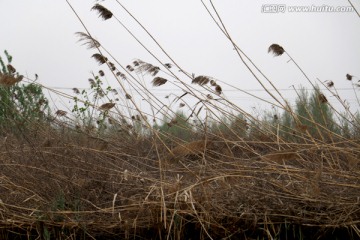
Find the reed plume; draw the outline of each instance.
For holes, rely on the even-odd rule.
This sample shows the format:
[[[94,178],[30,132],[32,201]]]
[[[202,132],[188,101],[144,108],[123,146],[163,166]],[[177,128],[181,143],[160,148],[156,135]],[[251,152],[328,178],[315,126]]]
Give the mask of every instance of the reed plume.
[[[71,90],[73,90],[75,94],[80,94],[80,92],[78,88],[74,88]]]
[[[113,16],[112,12],[108,10],[108,9],[103,6],[99,4],[95,4],[91,9],[92,10],[94,10],[98,12],[99,16],[100,17],[104,19],[102,20],[107,20],[111,18]]]
[[[277,44],[272,44],[268,49],[269,54],[271,51],[274,55],[275,56],[281,56],[285,51],[283,47]]]
[[[102,45],[99,42],[87,34],[82,32],[77,32],[74,34],[78,35],[79,39],[78,42],[85,42],[81,45],[86,45],[87,47],[87,49],[91,49],[98,48]]]
[[[124,73],[120,72],[116,72],[116,76],[117,76],[123,79],[124,80],[126,80],[126,75]]]
[[[352,80],[353,76],[349,74],[346,74],[346,79],[350,81]]]
[[[215,92],[219,95],[221,95],[222,91],[222,89],[220,85],[216,85],[215,90]]]
[[[210,78],[205,76],[199,76],[197,77],[192,80],[192,84],[197,84],[202,86],[208,84],[210,82]]]
[[[328,101],[325,95],[321,93],[318,95],[319,102],[320,101],[322,103],[327,103]]]
[[[151,75],[154,76],[160,71],[160,68],[149,63],[143,62],[145,61],[138,60],[134,62],[138,63],[136,64],[138,65],[133,64],[137,67],[136,71],[139,73],[146,73]]]
[[[106,57],[98,53],[93,54],[92,56],[99,64],[100,65],[101,65],[107,62],[108,60]]]
[[[167,81],[167,79],[160,77],[155,77],[152,81],[153,86],[160,86],[166,83]]]
[[[107,111],[114,107],[115,105],[115,103],[113,103],[109,102],[111,103],[106,103],[101,105],[99,108],[101,110]]]

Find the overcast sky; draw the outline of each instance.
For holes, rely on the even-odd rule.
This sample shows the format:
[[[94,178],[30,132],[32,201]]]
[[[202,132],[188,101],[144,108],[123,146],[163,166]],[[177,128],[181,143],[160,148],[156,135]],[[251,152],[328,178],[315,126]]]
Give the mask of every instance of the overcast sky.
[[[349,2],[345,0],[288,1],[214,0],[213,2],[233,39],[240,47],[286,96],[290,100],[295,100],[295,94],[289,90],[291,85],[310,87],[308,82],[287,56],[274,57],[267,52],[269,46],[274,43],[281,45],[296,60],[312,81],[318,78],[322,81],[332,80],[337,88],[342,89],[339,94],[350,102],[353,112],[359,107],[350,83],[344,76],[348,73],[360,77],[360,19],[355,12],[290,12],[288,6],[349,6]],[[14,58],[13,65],[22,73],[32,79],[35,73],[39,75],[39,83],[52,88],[89,88],[87,79],[91,76],[90,72],[102,69],[91,57],[95,50],[89,50],[79,42],[74,33],[84,29],[65,0],[0,0],[0,17],[1,25],[0,48],[2,58],[5,48]],[[235,53],[231,44],[222,34],[208,15],[200,0],[119,0],[146,27],[183,69],[196,75],[207,75],[228,83],[257,95],[268,97]],[[121,26],[114,18],[103,22],[91,8],[97,2],[69,0],[94,37],[125,66],[138,58],[156,65],[158,64]],[[106,7],[141,40],[165,62],[170,62],[114,0],[100,2]],[[232,89],[224,90],[225,96],[243,107],[255,107],[259,104],[251,98]],[[264,13],[270,3],[275,4],[287,4],[284,13]],[[159,96],[165,96],[172,90],[170,85],[152,89]],[[117,88],[115,80],[108,77],[109,84]],[[354,2],[356,10],[360,11],[360,4]],[[335,98],[327,94],[329,101],[334,102]],[[55,100],[55,105],[62,105],[61,101]],[[65,89],[59,89],[68,93],[72,91]]]

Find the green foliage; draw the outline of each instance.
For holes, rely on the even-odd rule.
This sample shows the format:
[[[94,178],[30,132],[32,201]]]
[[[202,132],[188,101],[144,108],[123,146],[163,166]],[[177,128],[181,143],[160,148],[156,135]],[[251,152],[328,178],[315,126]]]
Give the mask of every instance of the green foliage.
[[[191,125],[187,122],[187,118],[183,112],[179,110],[171,120],[169,117],[164,116],[163,123],[162,125],[158,126],[153,126],[158,129],[165,134],[167,138],[171,139],[175,138],[180,139],[185,141],[189,141],[192,140],[194,132]]]
[[[238,136],[243,137],[245,136],[251,139],[262,139],[265,137],[272,137],[276,136],[284,140],[291,141],[300,141],[301,137],[296,129],[299,124],[307,127],[308,131],[314,139],[325,141],[331,140],[336,134],[343,134],[343,136],[347,136],[354,135],[356,131],[355,125],[350,125],[348,121],[344,121],[337,123],[334,119],[334,114],[325,97],[321,92],[319,88],[316,86],[311,94],[302,87],[298,93],[293,112],[297,115],[296,120],[291,112],[287,111],[279,112],[276,108],[271,111],[267,111],[259,116],[259,120],[253,122],[247,123],[245,119],[240,115],[236,118],[229,121],[231,122],[224,121],[224,126],[219,125],[218,127],[223,133],[236,132]],[[229,126],[228,130],[226,126]]]
[[[0,128],[4,131],[12,131],[14,132],[26,130],[31,123],[44,121],[49,110],[48,105],[48,101],[45,97],[40,86],[33,83],[30,84],[16,83],[12,86],[0,85],[0,99],[1,103],[0,108]],[[15,76],[21,76],[16,72],[9,72],[8,67],[12,61],[12,56],[6,51],[4,51],[7,61],[6,65],[0,56],[1,74]]]
[[[291,115],[288,111],[284,111],[281,115],[280,120],[280,137],[283,139],[289,140],[293,138],[293,134],[292,133],[295,126],[294,125],[293,117]]]
[[[331,138],[333,133],[340,133],[340,130],[334,120],[333,114],[332,110],[328,104],[326,99],[317,86],[316,86],[311,95],[309,96],[308,92],[302,88],[299,93],[299,96],[296,102],[296,112],[299,117],[301,124],[307,126],[309,132],[313,137],[318,139],[325,140]]]
[[[108,116],[108,111],[99,111],[93,106],[98,106],[101,99],[104,98],[109,98],[109,93],[114,90],[109,86],[105,89],[102,88],[103,83],[99,76],[93,75],[94,79],[89,79],[90,87],[90,91],[83,90],[78,92],[79,96],[73,97],[74,103],[72,111],[75,115],[76,121],[78,126],[84,127],[86,129],[91,129],[97,126],[97,132],[104,132],[108,127],[105,120]]]
[[[232,119],[226,118],[222,118],[220,123],[214,123],[211,128],[214,133],[217,134],[220,132],[225,136],[237,138],[243,138],[247,136],[248,136],[248,132],[249,126],[247,119],[245,118],[243,114],[238,114],[237,116],[230,118]]]
[[[350,116],[350,114],[346,114],[346,112],[341,119],[340,117],[340,127],[341,135],[347,138],[360,139],[360,114],[358,111],[354,116]]]

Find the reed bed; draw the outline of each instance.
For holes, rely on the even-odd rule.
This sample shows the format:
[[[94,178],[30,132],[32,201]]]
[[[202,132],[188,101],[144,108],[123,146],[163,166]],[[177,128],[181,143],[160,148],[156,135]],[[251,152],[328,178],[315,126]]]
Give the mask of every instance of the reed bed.
[[[241,142],[211,141],[203,151],[190,144],[182,149],[180,159],[165,159],[171,156],[167,153],[157,153],[152,140],[146,139],[127,141],[112,139],[105,145],[98,139],[55,132],[48,132],[47,136],[40,135],[29,144],[10,137],[2,144],[1,171],[1,216],[2,234],[9,230],[23,234],[55,237],[61,239],[71,236],[74,240],[80,237],[88,238],[111,237],[136,238],[140,237],[181,239],[189,237],[204,239],[227,237],[244,238],[252,234],[266,238],[279,237],[282,229],[288,226],[304,226],[303,235],[308,227],[318,237],[326,236],[336,229],[343,229],[358,237],[359,211],[359,167],[358,162],[359,148],[349,142],[344,143],[319,145],[299,144],[280,152],[270,150],[274,143],[247,141],[250,149],[244,149]],[[51,135],[51,140],[41,141]]]
[[[92,57],[102,68],[89,79],[91,93],[74,88],[74,95],[56,92],[75,101],[72,109],[57,109],[39,121],[25,121],[26,128],[6,129],[0,135],[0,239],[7,239],[264,239],[299,239],[360,238],[360,163],[359,118],[349,110],[345,100],[336,94],[334,83],[318,81],[328,92],[321,92],[284,48],[278,44],[271,45],[268,51],[276,56],[286,55],[299,69],[314,88],[314,103],[319,111],[318,115],[311,114],[312,110],[305,103],[302,114],[289,104],[276,87],[232,40],[214,6],[204,4],[225,37],[229,39],[240,58],[272,98],[271,102],[264,99],[257,99],[282,111],[290,119],[286,125],[276,113],[270,121],[252,115],[226,98],[226,89],[242,90],[210,76],[189,74],[171,58],[151,34],[144,29],[168,58],[169,62],[160,61],[154,54],[155,63],[148,63],[138,59],[129,64],[122,64],[97,40],[93,38],[81,19],[85,31],[76,33],[81,42],[95,52]],[[162,99],[152,93],[149,86],[158,87],[169,85],[183,93]],[[116,17],[117,15],[98,3],[92,9],[104,20],[114,20],[131,33]],[[22,80],[15,72],[0,74],[3,84],[8,87]],[[327,100],[326,95],[332,94],[344,106],[345,112],[335,109]],[[119,88],[103,88],[104,75],[116,79]],[[357,77],[347,74],[346,79],[355,82]],[[147,110],[141,110],[139,102],[146,102]],[[179,114],[178,109],[186,109],[188,114]],[[148,52],[152,54],[136,37],[132,35]]]

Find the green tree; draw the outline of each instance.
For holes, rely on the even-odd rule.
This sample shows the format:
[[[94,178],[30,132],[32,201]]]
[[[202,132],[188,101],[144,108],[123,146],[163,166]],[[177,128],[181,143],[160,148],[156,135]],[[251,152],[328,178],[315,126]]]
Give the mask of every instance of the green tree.
[[[288,111],[284,111],[281,115],[281,120],[280,118],[281,123],[280,128],[280,135],[283,139],[288,140],[292,139],[293,138],[293,134],[294,124],[293,118],[290,112]]]
[[[186,141],[191,141],[193,137],[195,132],[190,123],[186,122],[187,118],[183,112],[180,111],[179,110],[171,120],[169,117],[164,116],[163,123],[162,125],[158,126],[153,126],[158,129],[162,132],[166,134],[164,135],[171,140],[174,139],[180,139]]]
[[[334,116],[333,111],[329,105],[326,97],[320,90],[318,86],[316,86],[313,91],[311,95],[303,88],[299,91],[298,98],[296,101],[296,109],[295,111],[299,118],[300,124],[307,126],[308,131],[313,137],[317,139],[326,140],[330,139],[333,135],[333,133],[340,133],[340,129],[334,120]]]

